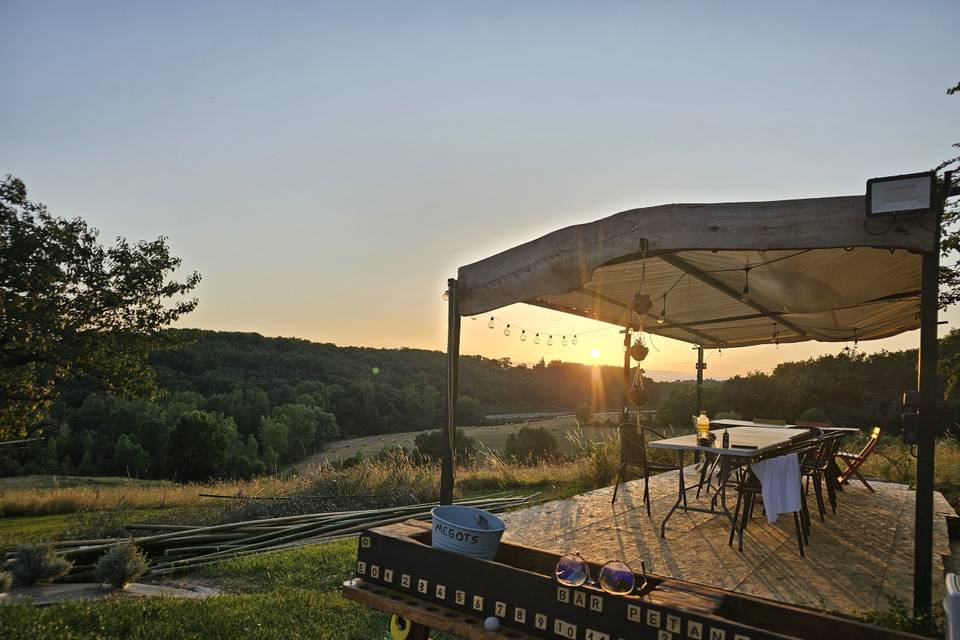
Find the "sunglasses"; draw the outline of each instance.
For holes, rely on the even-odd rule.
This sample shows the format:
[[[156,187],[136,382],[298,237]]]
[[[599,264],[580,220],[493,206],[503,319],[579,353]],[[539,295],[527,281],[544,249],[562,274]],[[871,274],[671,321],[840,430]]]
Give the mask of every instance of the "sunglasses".
[[[599,588],[608,593],[616,595],[629,595],[636,589],[642,592],[648,585],[644,561],[641,560],[642,583],[636,585],[636,576],[632,569],[624,562],[613,560],[606,563],[600,568],[598,578],[595,582],[590,575],[590,569],[588,564],[579,553],[571,553],[563,556],[558,560],[555,570],[555,576],[558,582],[566,586],[577,587],[585,584]]]

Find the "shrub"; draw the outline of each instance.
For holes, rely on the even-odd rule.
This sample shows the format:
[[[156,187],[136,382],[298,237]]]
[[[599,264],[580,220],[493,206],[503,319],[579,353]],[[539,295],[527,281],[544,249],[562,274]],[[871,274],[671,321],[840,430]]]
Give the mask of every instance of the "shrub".
[[[133,543],[114,546],[96,562],[96,576],[100,582],[109,584],[116,588],[123,588],[138,577],[144,574],[148,569],[148,563],[142,552],[138,550]]]
[[[416,436],[414,443],[417,455],[427,461],[442,460],[444,450],[446,446],[446,430],[440,430],[424,432]],[[466,435],[464,431],[458,428],[455,432],[454,441],[454,452],[457,462],[463,464],[473,459],[476,451],[476,440]]]
[[[587,425],[593,419],[593,412],[589,404],[584,403],[577,406],[575,410],[575,415],[578,425],[583,426]]]
[[[16,584],[25,586],[32,585],[38,582],[53,582],[68,573],[74,563],[56,554],[49,545],[25,545],[18,548],[13,559],[11,571]]]
[[[0,571],[0,593],[2,593],[10,590],[13,582],[13,577],[11,573],[6,571]]]
[[[799,422],[826,423],[831,423],[825,412],[821,409],[816,407],[805,409],[796,420]]]
[[[530,462],[536,462],[543,459],[555,456],[558,450],[557,439],[545,428],[522,427],[518,432],[509,434],[506,441],[504,453],[509,458]]]

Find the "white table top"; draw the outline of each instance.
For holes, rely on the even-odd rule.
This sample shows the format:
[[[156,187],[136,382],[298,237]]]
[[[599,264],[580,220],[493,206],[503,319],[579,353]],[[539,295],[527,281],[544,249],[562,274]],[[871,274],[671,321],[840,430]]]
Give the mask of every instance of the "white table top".
[[[722,448],[722,430],[715,430],[716,440],[712,445],[702,445],[698,443],[696,434],[690,434],[659,440],[649,441],[649,447],[663,449],[699,451],[742,457],[752,457],[771,449],[779,447],[807,434],[811,430],[804,428],[762,427],[739,426],[726,429],[730,437],[730,448]],[[747,445],[755,448],[737,448],[733,445]]]
[[[860,429],[853,427],[837,427],[833,426],[825,427],[804,427],[797,425],[788,424],[782,425],[776,425],[751,421],[734,419],[724,419],[710,420],[711,427],[725,427],[729,428],[738,427],[754,427],[772,429],[794,429],[798,428],[809,429],[817,429],[822,431],[841,432],[859,432]]]

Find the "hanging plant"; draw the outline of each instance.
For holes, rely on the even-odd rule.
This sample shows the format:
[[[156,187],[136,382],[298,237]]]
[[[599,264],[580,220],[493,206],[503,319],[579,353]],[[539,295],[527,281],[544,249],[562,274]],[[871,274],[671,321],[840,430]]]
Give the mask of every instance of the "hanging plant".
[[[638,335],[636,340],[630,348],[630,354],[632,358],[638,362],[642,362],[649,355],[649,349],[645,344],[642,338],[642,336]]]
[[[628,399],[630,403],[638,408],[645,406],[649,399],[649,394],[645,387],[643,380],[643,376],[644,370],[638,368],[633,380],[633,382],[628,392]]]

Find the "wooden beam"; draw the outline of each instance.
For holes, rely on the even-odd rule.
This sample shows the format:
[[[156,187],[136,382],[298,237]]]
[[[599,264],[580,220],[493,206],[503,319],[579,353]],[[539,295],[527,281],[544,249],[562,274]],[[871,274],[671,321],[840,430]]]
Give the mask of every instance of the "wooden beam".
[[[704,341],[711,342],[715,344],[723,344],[723,340],[709,334],[690,328],[688,324],[674,321],[665,318],[662,327],[679,329],[697,337],[701,341],[695,343],[700,344]],[[577,292],[587,295],[606,303],[611,304],[632,312],[629,305],[616,299],[585,288],[582,286],[576,289]],[[660,317],[648,312],[645,317],[659,323]],[[658,332],[645,327],[645,330],[651,333],[656,333]]]
[[[782,318],[783,313],[770,310],[749,298],[745,300],[741,299],[741,293],[707,273],[683,260],[675,255],[662,254],[657,257],[713,288],[727,295],[756,310],[764,317],[769,317],[778,323],[804,337],[811,336],[815,338],[819,336],[791,322]]]

